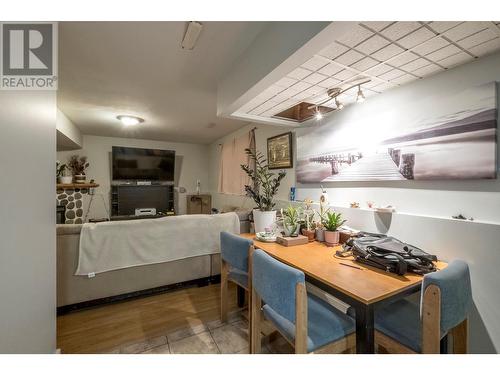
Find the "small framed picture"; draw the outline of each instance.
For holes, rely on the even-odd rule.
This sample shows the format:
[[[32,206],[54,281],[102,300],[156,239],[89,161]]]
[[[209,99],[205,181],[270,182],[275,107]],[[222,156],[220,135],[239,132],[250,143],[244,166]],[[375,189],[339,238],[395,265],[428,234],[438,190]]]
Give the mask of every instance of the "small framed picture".
[[[268,169],[280,169],[293,168],[293,161],[292,138],[292,131],[287,133],[281,134],[267,139],[267,149]]]

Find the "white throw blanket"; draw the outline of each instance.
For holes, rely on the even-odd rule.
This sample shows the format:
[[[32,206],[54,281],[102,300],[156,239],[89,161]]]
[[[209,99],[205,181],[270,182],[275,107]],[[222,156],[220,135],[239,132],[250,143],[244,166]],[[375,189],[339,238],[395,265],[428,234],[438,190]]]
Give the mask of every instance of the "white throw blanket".
[[[219,238],[221,230],[237,234],[241,231],[238,217],[235,212],[215,215],[186,215],[153,219],[107,222],[103,223],[87,223],[83,225],[80,237],[78,266],[75,275],[89,275],[131,267],[173,261],[197,256],[220,253]]]

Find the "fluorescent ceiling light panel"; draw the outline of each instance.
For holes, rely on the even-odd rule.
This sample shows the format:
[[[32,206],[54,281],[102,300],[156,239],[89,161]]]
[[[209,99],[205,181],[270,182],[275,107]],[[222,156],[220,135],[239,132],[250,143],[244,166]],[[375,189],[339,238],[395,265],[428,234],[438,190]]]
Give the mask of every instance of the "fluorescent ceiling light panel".
[[[193,21],[189,21],[187,29],[181,44],[182,48],[188,50],[193,50],[200,35],[203,26],[201,23]]]

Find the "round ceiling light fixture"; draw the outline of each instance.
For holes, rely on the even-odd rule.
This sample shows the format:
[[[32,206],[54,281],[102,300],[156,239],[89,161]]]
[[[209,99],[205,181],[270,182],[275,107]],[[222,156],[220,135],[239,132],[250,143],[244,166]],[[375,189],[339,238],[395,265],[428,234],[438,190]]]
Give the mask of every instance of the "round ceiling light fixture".
[[[144,119],[143,119],[139,117],[127,115],[120,115],[116,117],[124,126],[134,126],[144,122]]]

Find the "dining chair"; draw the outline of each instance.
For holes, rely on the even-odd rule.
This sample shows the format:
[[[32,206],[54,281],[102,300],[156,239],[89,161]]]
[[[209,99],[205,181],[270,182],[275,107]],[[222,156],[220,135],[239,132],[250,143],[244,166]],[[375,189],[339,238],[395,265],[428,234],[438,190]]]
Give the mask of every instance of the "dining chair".
[[[251,333],[251,353],[261,353],[261,310],[266,319],[270,321],[281,335],[295,348],[295,353],[300,354],[312,352],[340,352],[353,349],[355,345],[355,323],[351,317],[342,313],[312,294],[307,294],[305,283],[305,276],[303,272],[278,261],[260,249],[255,249],[252,255],[252,264]]]
[[[457,354],[467,354],[468,326],[468,314],[472,305],[472,297],[470,275],[467,263],[459,260],[454,260],[444,269],[424,276],[419,304],[406,299],[400,300],[375,311],[375,338],[376,344],[391,353],[407,353],[440,354],[440,340],[451,333],[453,344],[453,352]]]
[[[251,259],[249,262],[249,255],[254,249],[252,240],[246,239],[228,232],[222,231],[220,235],[221,263],[221,322],[227,322],[228,316],[228,282],[230,281],[245,289],[248,293],[248,318],[250,319],[251,280],[249,276],[251,273]]]

